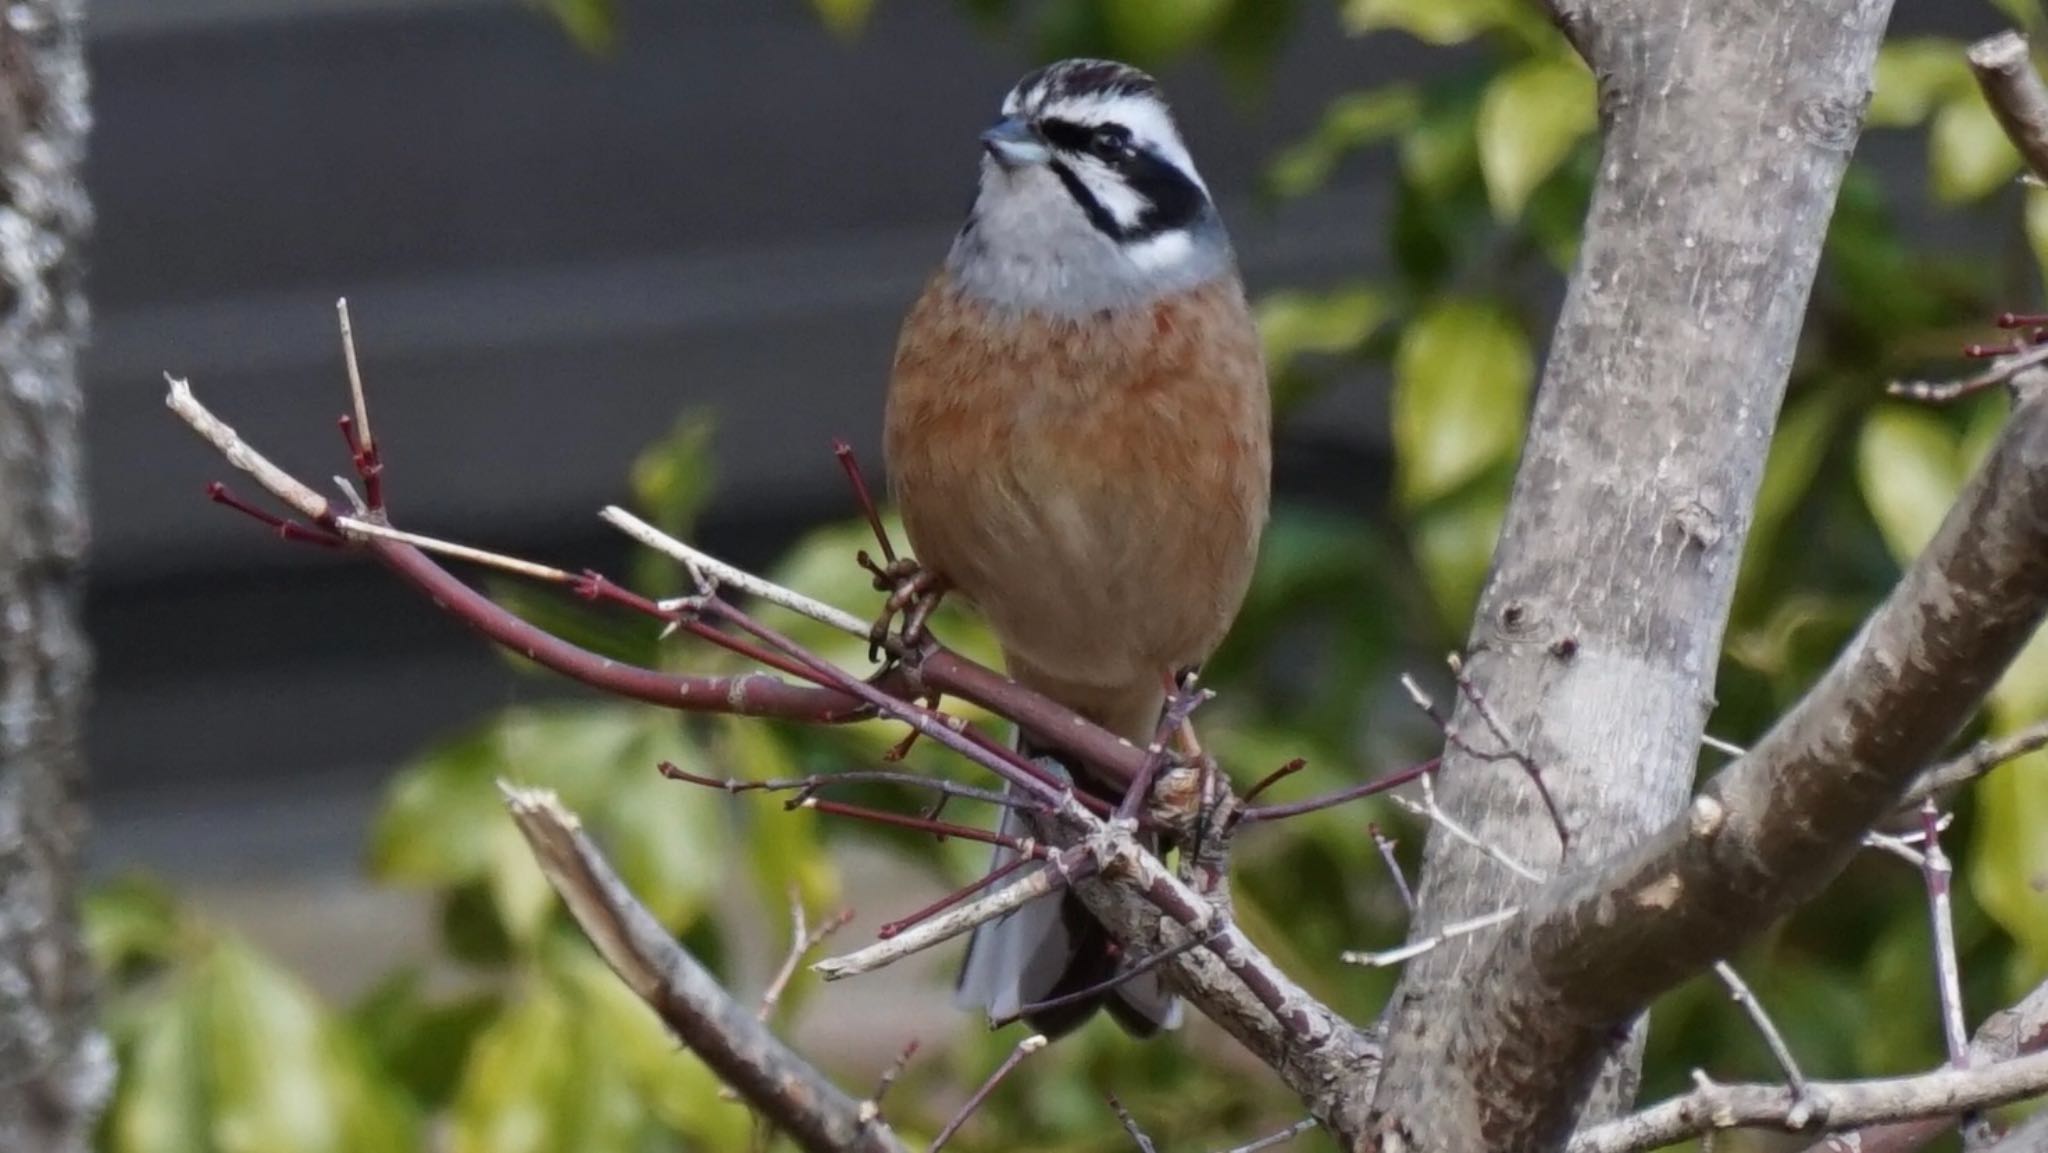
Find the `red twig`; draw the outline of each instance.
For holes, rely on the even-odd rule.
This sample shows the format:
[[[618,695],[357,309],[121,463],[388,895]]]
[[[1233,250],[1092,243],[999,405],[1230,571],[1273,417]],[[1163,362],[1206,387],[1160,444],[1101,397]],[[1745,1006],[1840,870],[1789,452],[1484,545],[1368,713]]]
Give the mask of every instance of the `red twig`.
[[[329,548],[343,548],[349,544],[345,539],[328,531],[271,513],[241,498],[220,481],[208,483],[207,494],[210,500],[258,521],[270,528],[283,540],[296,543],[307,543]]]
[[[894,564],[898,558],[874,500],[865,480],[855,452],[847,441],[842,439],[834,441],[834,452],[848,479],[858,506],[871,529],[887,564]]]
[[[874,1090],[860,1106],[860,1115],[864,1124],[872,1125],[881,1118],[881,1104],[885,1095],[904,1071],[920,1047],[920,1042],[913,1038],[884,1071],[878,1081]]]
[[[1033,858],[1020,856],[1000,866],[991,869],[978,880],[943,897],[938,900],[903,917],[880,926],[876,938],[886,940],[896,936],[906,929],[927,919],[989,888],[1024,865]]]
[[[1163,712],[1155,731],[1155,738],[1137,775],[1128,786],[1115,811],[1116,819],[1134,822],[1148,800],[1154,780],[1167,761],[1166,743],[1200,705],[1214,696],[1207,690],[1195,691],[1191,680],[1186,688],[1177,688]]]
[[[1397,788],[1436,771],[1441,763],[1441,757],[1433,757],[1365,783],[1316,798],[1294,803],[1247,807],[1237,810],[1236,824],[1283,819],[1326,809]]]
[[[1242,803],[1248,805],[1267,790],[1280,781],[1304,769],[1307,763],[1304,758],[1296,757],[1261,778],[1242,798]]]
[[[981,1106],[997,1086],[1027,1057],[1045,1047],[1048,1042],[1043,1035],[1033,1034],[1022,1041],[987,1080],[970,1097],[963,1107],[944,1127],[929,1146],[928,1153],[938,1153]]]
[[[1466,751],[1486,760],[1508,759],[1518,765],[1530,779],[1543,803],[1552,822],[1562,850],[1569,850],[1570,834],[1564,818],[1544,779],[1542,768],[1508,733],[1472,680],[1461,658],[1454,653],[1447,660],[1459,691],[1473,708],[1502,748],[1496,753],[1481,752],[1466,745]],[[1450,738],[1451,729],[1446,723],[1445,732]]]
[[[1104,979],[1081,989],[1033,1003],[1022,1005],[1013,1013],[990,1021],[991,1028],[1001,1028],[1029,1016],[1096,997],[1120,986],[1196,948],[1205,947],[1223,935],[1226,927],[1219,927],[1209,933],[1195,936],[1187,940],[1152,954]]]
[[[835,815],[947,837],[954,837],[1004,847],[1028,857],[1044,857],[1046,850],[1034,841],[1023,840],[988,830],[822,799],[815,797],[808,797],[787,807],[811,809],[830,815]]]
[[[1009,808],[1039,807],[1033,801],[1018,795],[977,788],[938,778],[903,772],[853,770],[791,778],[752,781],[735,778],[715,778],[694,773],[663,760],[658,767],[664,777],[735,794],[753,791],[781,792],[795,791],[800,794],[788,807],[794,807],[821,789],[838,785],[863,784],[892,784],[937,791],[943,796],[954,796]]]

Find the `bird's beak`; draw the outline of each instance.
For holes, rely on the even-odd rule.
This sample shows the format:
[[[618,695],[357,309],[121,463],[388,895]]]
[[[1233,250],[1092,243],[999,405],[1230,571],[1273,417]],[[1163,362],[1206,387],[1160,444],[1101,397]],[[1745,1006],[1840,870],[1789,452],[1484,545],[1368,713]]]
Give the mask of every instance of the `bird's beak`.
[[[1004,118],[982,133],[980,138],[987,153],[1006,170],[1044,163],[1050,157],[1050,150],[1035,128],[1027,119],[1012,116]]]

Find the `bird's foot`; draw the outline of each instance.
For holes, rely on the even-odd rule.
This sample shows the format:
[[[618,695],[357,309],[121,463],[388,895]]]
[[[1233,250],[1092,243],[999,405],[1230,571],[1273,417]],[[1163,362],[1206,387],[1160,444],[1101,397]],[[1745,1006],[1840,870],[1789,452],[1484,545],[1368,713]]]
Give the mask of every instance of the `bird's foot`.
[[[875,589],[889,594],[882,610],[869,631],[870,659],[879,661],[887,647],[891,625],[901,616],[901,625],[897,635],[902,649],[913,650],[922,646],[929,617],[944,597],[947,587],[942,577],[924,568],[913,558],[901,558],[879,565],[863,552],[856,558],[873,576]]]

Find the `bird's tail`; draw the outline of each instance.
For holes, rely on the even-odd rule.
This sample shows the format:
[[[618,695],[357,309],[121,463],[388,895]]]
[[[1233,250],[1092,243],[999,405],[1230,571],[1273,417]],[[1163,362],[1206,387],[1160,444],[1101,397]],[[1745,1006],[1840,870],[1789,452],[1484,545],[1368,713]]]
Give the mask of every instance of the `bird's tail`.
[[[1119,970],[1119,950],[1104,928],[1073,894],[1063,891],[1046,895],[974,930],[955,990],[955,1001],[962,1009],[985,1011],[992,1020],[1014,1017],[1024,1006],[1059,999],[1109,981]],[[1030,1028],[1052,1039],[1085,1023],[1100,1008],[1105,1008],[1126,1031],[1141,1038],[1179,1027],[1183,1015],[1178,999],[1167,991],[1156,971],[1140,974],[1101,992],[1023,1015]],[[1005,807],[1000,831],[1019,839],[1038,835],[1023,811]],[[1035,763],[1065,779],[1068,774],[1054,757],[1038,755]],[[1013,850],[998,846],[990,868],[1003,868],[1016,858]],[[1018,872],[1020,876],[1043,865],[1031,864]],[[1026,742],[1019,740],[1018,748],[1033,756]]]

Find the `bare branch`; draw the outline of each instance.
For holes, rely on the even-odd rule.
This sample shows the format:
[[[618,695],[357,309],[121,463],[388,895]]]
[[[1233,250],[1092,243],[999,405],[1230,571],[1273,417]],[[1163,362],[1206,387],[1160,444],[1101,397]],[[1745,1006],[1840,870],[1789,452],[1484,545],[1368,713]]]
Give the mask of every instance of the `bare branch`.
[[[2037,1052],[2048,1045],[2048,983],[2044,983],[2011,1007],[1989,1017],[1975,1032],[1969,1051],[1972,1066],[1979,1068],[2007,1062],[2019,1055]],[[1833,1137],[1806,1148],[1805,1153],[1912,1153],[1954,1126],[1954,1114],[1936,1114],[1926,1118],[1875,1125]]]
[[[1980,741],[1967,752],[1930,770],[1917,780],[1904,799],[1902,807],[1918,807],[1922,801],[1982,776],[2005,763],[2048,746],[2048,721],[2040,722],[2002,738]]]
[[[887,1125],[863,1117],[861,1107],[779,1039],[724,990],[629,891],[551,792],[501,784],[513,819],[528,842],[542,870],[588,938],[618,976],[657,1012],[677,1037],[750,1104],[809,1153],[906,1153]]]
[[[1396,965],[1439,947],[1445,942],[1505,923],[1521,912],[1520,907],[1510,906],[1485,915],[1445,925],[1427,936],[1415,938],[1396,948],[1374,952],[1347,951],[1339,955],[1343,963],[1375,968]]]
[[[1743,758],[1716,776],[1683,816],[1601,869],[1563,876],[1507,929],[1462,1021],[1447,1027],[1484,1036],[1513,1051],[1516,1068],[1542,1054],[1543,1077],[1597,1057],[1607,1044],[1607,1023],[1625,1020],[1655,996],[1750,938],[1830,881],[1932,756],[1970,716],[2048,609],[2048,389],[2023,392],[2002,439],[1952,508],[1938,534],[1820,683]],[[1582,1022],[1564,1037],[1559,1021]]]
[[[2005,133],[2037,177],[2048,178],[2048,90],[2034,66],[2025,39],[2015,32],[2007,31],[1976,42],[1967,52],[1968,62],[1987,101]]]
[[[842,956],[815,962],[811,968],[830,981],[869,972],[936,945],[1006,915],[1029,902],[1063,888],[1074,879],[1095,872],[1095,858],[1085,845],[1052,858],[1048,865],[980,899],[955,908],[909,928],[892,937]]]
[[[1285,1143],[1317,1127],[1317,1123],[1312,1117],[1297,1122],[1280,1131],[1227,1151],[1225,1153],[1258,1153]]]
[[[1774,1059],[1786,1076],[1787,1083],[1797,1103],[1787,1116],[1788,1126],[1795,1129],[1803,1127],[1812,1112],[1802,1106],[1810,1100],[1806,1080],[1790,1048],[1753,992],[1735,969],[1725,961],[1717,961],[1714,966],[1715,973],[1764,1040]]]
[[[1798,1132],[1791,1120],[1803,1106],[1811,1120],[1836,1128],[1849,1128],[1994,1107],[2048,1092],[2048,1054],[2036,1053],[1974,1070],[1945,1069],[1907,1077],[1846,1082],[1810,1082],[1804,1099],[1782,1085],[1725,1085],[1709,1082],[1625,1119],[1600,1125],[1571,1139],[1568,1153],[1638,1153],[1698,1135],[1734,1128],[1763,1128]]]

